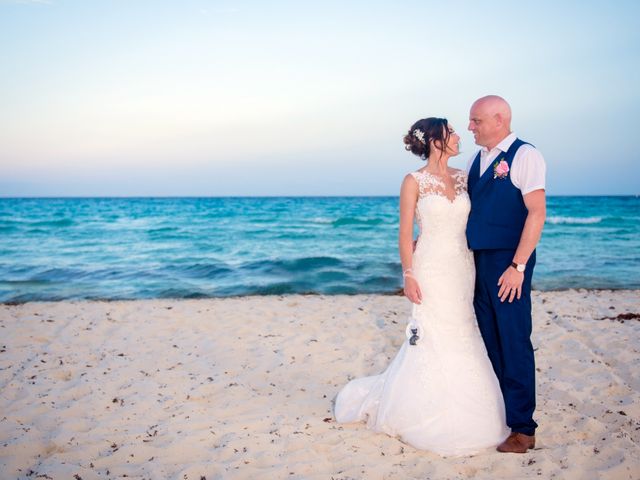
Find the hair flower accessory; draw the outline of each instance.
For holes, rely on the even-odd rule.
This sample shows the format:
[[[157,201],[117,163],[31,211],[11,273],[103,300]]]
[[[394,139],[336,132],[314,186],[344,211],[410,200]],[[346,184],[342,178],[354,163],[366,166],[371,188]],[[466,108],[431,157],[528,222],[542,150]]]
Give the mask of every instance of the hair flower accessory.
[[[496,161],[493,166],[494,175],[493,178],[496,179],[496,178],[503,179],[507,177],[509,171],[509,167],[506,161],[504,159],[500,161]]]
[[[419,139],[421,143],[426,144],[425,140],[424,139],[424,133],[422,130],[418,129],[414,129],[413,132],[412,132],[415,137]]]

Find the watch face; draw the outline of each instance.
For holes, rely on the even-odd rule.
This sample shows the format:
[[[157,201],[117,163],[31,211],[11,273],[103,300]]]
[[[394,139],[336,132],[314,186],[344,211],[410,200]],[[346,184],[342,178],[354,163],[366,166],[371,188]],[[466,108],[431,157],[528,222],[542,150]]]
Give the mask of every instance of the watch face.
[[[525,270],[525,265],[517,265],[516,269],[520,272],[524,272]]]

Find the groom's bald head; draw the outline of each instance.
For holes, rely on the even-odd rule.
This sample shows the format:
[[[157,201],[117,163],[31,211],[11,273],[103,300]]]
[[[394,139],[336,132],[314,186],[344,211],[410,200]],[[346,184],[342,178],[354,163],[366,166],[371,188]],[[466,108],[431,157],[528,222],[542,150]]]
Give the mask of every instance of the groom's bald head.
[[[470,121],[468,129],[474,133],[476,144],[486,147],[490,149],[494,147],[511,132],[511,109],[508,103],[502,97],[495,95],[488,95],[475,101],[471,107],[470,114]]]
[[[502,97],[495,95],[488,95],[475,101],[471,108],[473,111],[474,107],[483,111],[487,114],[493,116],[499,116],[509,129],[510,128],[511,116],[511,109],[508,103]]]

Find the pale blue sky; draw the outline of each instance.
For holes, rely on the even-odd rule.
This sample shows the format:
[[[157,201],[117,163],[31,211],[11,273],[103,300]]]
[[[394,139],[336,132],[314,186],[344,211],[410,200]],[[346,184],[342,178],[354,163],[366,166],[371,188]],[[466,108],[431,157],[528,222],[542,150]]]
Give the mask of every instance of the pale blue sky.
[[[450,163],[461,168],[476,148],[467,129],[468,107],[479,95],[500,94],[512,104],[514,132],[539,147],[548,162],[548,194],[640,194],[636,121],[640,112],[640,28],[640,1],[538,1],[520,5],[510,1],[368,1],[346,2],[176,0],[172,1],[0,0],[0,196],[301,195],[396,195],[404,174],[421,166],[420,161],[403,150],[402,137],[414,120],[429,116],[446,116],[462,135],[462,154]]]

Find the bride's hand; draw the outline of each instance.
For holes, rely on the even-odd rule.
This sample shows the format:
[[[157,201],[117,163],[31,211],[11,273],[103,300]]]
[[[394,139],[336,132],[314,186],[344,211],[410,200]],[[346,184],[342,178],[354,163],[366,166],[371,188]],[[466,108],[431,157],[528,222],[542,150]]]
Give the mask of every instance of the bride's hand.
[[[404,278],[404,293],[407,298],[413,303],[417,304],[421,304],[422,296],[420,288],[416,279],[410,274],[406,274]]]

